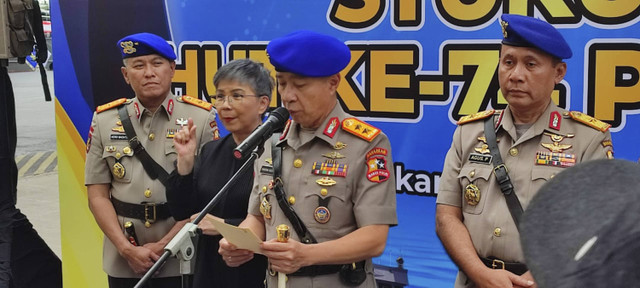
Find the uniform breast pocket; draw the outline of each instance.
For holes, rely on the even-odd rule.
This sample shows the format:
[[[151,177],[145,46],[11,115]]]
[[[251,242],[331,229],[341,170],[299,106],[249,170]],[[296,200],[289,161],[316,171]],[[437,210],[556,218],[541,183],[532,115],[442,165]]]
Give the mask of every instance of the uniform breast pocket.
[[[130,183],[132,177],[133,153],[130,147],[122,145],[105,145],[102,158],[106,161],[110,169],[114,181],[124,183]]]
[[[343,179],[336,179],[337,183],[331,186],[320,186],[314,183],[316,187],[311,186],[313,190],[306,194],[305,197],[302,210],[307,214],[304,218],[308,218],[307,222],[312,226],[326,228],[328,224],[332,228],[339,228],[348,226],[354,224],[353,208],[353,204],[351,200],[350,189],[345,181],[338,181]]]
[[[165,170],[169,172],[173,170],[174,168],[173,164],[177,159],[177,153],[172,139],[169,141],[165,141],[164,145],[165,147],[165,155],[166,159],[164,161],[160,161],[160,159],[158,159],[158,163],[162,165],[164,165]]]
[[[557,174],[563,171],[564,168],[551,167],[543,166],[534,166],[532,170],[532,180],[534,183],[538,183],[538,181],[541,186],[542,185],[553,178]]]
[[[492,176],[492,168],[488,166],[487,167],[471,166],[463,166],[458,177],[462,190],[462,204],[463,212],[471,214],[478,214],[482,213],[487,197],[489,186],[489,181]]]

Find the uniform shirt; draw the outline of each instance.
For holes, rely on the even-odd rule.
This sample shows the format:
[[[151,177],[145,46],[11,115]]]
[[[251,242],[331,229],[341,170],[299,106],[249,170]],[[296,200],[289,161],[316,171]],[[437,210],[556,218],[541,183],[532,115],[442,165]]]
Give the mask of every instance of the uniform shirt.
[[[147,174],[138,158],[130,151],[126,153],[129,143],[122,128],[117,107],[98,113],[94,113],[87,148],[85,171],[85,185],[94,184],[110,184],[110,196],[124,202],[138,204],[143,202],[158,203],[166,203],[165,186],[158,180],[152,180]],[[173,145],[173,135],[191,116],[197,128],[198,147],[213,139],[215,130],[215,110],[208,111],[202,108],[186,103],[179,97],[168,95],[160,107],[153,113],[147,109],[135,98],[125,104],[137,137],[150,156],[168,172],[173,171],[177,155]],[[144,226],[144,221],[118,216],[119,224],[124,232],[123,222],[131,221],[134,225],[140,245],[160,240],[176,224],[173,218],[155,221],[149,229]],[[108,238],[104,236],[103,268],[109,276],[124,278],[140,278],[130,268],[125,259],[119,255],[118,251]],[[180,276],[177,258],[170,258],[156,277]],[[117,177],[111,172],[117,160],[124,166],[125,173],[122,178]]]
[[[339,124],[349,117],[336,102],[335,107],[326,118],[321,126],[312,132],[312,137],[304,137],[305,141],[300,138],[301,127],[292,120],[278,143],[282,148],[282,169],[281,173],[287,197],[298,215],[319,243],[340,238],[361,227],[377,224],[388,225],[396,225],[395,177],[389,167],[393,165],[389,140],[382,132],[369,142],[341,128]],[[249,213],[262,216],[265,222],[266,240],[276,238],[276,226],[283,223],[290,227],[291,239],[299,240],[297,233],[278,205],[274,191],[269,184],[273,178],[271,160],[271,145],[268,140],[263,155],[256,161],[254,186],[249,204]],[[339,277],[336,273],[312,277],[288,276],[287,287],[342,287]],[[367,280],[359,287],[376,287],[370,258],[366,262]],[[325,163],[335,163],[334,175],[323,175],[321,171],[331,170],[318,167],[317,171],[313,171],[314,162],[318,165]],[[267,276],[268,287],[276,287],[277,277]],[[260,206],[264,200],[270,208],[268,212],[261,214]]]
[[[484,131],[484,119],[458,126],[454,134],[451,147],[446,157],[438,193],[437,203],[461,207],[464,222],[479,256],[484,257],[493,256],[505,261],[525,263],[518,231],[513,221],[505,200],[493,171],[493,164],[470,160],[472,154],[490,155],[484,141]],[[605,158],[608,151],[612,151],[610,131],[602,132],[570,118],[568,112],[551,103],[545,111],[533,125],[518,139],[516,135],[516,128],[509,107],[501,113],[496,133],[500,154],[507,169],[516,194],[524,210],[541,186],[558,173],[562,172],[572,160],[566,158],[574,157],[575,164],[589,160]],[[465,190],[473,184],[480,192],[480,201],[475,205],[470,205],[465,198]],[[565,148],[557,157],[560,161],[550,162],[543,160],[545,154],[550,153],[549,145]],[[471,287],[471,283],[461,271],[456,279],[456,287]],[[550,135],[560,135],[555,137],[555,142]]]

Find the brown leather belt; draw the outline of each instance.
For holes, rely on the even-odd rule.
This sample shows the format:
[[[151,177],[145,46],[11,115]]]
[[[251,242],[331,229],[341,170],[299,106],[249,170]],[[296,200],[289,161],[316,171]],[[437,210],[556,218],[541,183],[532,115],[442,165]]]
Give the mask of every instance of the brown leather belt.
[[[487,268],[498,269],[503,269],[511,272],[517,275],[521,275],[527,272],[529,270],[525,264],[516,262],[506,262],[495,257],[491,256],[487,258],[481,257],[480,258]]]
[[[168,204],[164,203],[159,204],[153,203],[136,204],[124,202],[112,197],[111,200],[117,215],[141,220],[147,222],[152,223],[158,220],[163,220],[172,216],[169,210]]]

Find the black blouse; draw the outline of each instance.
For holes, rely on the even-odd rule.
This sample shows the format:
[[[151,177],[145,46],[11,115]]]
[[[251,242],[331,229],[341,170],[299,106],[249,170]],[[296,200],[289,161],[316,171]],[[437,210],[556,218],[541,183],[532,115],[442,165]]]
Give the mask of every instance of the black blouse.
[[[193,214],[200,212],[219,191],[242,165],[246,159],[236,159],[233,155],[233,149],[237,146],[230,134],[222,139],[206,143],[202,148],[195,162],[192,174],[182,176],[177,173],[177,169],[171,173],[167,187],[167,199],[172,215],[177,221],[189,218]],[[220,236],[201,235],[197,245],[197,254],[193,288],[228,287],[263,287],[267,262],[264,256],[256,254],[252,260],[237,268],[227,267],[218,252]],[[253,165],[250,165],[237,181],[208,213],[224,219],[226,223],[238,225],[244,220],[247,214],[247,208],[253,184]]]

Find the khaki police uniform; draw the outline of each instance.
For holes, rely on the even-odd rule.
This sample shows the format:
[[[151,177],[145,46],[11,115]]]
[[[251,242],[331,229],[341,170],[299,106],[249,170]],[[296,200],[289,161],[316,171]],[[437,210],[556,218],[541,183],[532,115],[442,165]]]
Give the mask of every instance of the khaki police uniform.
[[[176,97],[170,94],[154,114],[146,109],[136,97],[118,105],[114,102],[98,107],[98,112],[94,113],[87,145],[87,152],[85,172],[85,184],[111,184],[110,191],[111,197],[127,203],[138,204],[145,202],[161,204],[166,202],[165,187],[159,180],[152,180],[145,171],[140,161],[133,154],[119,118],[117,106],[125,105],[138,138],[150,156],[169,173],[174,170],[174,166],[177,156],[173,143],[173,136],[178,129],[187,124],[187,119],[192,118],[196,127],[198,147],[213,139],[217,132],[214,111],[209,103],[194,98]],[[118,216],[118,220],[124,234],[123,222],[131,221],[134,225],[140,245],[160,240],[176,224],[173,218],[157,221],[146,228],[145,221]],[[121,278],[140,278],[131,269],[124,258],[120,256],[116,248],[107,237],[104,237],[103,268],[109,276]],[[176,258],[170,258],[155,277],[179,276],[179,263]],[[121,164],[124,170],[124,176],[121,169],[114,169],[117,163]]]
[[[551,103],[539,119],[518,139],[516,135],[516,128],[509,108],[494,115],[485,111],[462,119],[454,134],[451,148],[447,154],[438,192],[437,203],[461,207],[465,226],[468,230],[478,255],[485,258],[491,256],[496,257],[504,261],[524,263],[524,259],[519,234],[508,209],[505,198],[493,173],[493,165],[484,156],[490,155],[484,139],[484,118],[493,116],[497,124],[497,137],[499,150],[521,204],[525,212],[530,201],[542,185],[565,169],[578,163],[613,156],[609,125],[578,112],[569,112]],[[472,283],[461,270],[456,280],[455,287],[473,287]],[[473,197],[479,194],[479,199]]]
[[[321,125],[314,131],[309,131],[307,137],[300,135],[306,132],[294,121],[290,121],[277,144],[283,147],[281,173],[288,201],[319,243],[340,238],[361,227],[375,224],[396,225],[395,177],[391,168],[393,164],[389,140],[380,130],[350,116],[337,104]],[[255,163],[255,174],[254,185],[249,205],[249,213],[262,216],[265,222],[266,240],[276,238],[276,225],[285,224],[290,227],[291,238],[300,241],[292,225],[278,205],[272,183],[273,175],[271,145],[268,140],[263,154]],[[288,276],[287,287],[339,287],[343,286],[337,273],[317,276]],[[376,287],[371,259],[367,259],[365,267],[368,279],[358,287]],[[277,276],[267,275],[267,287],[277,287]]]

